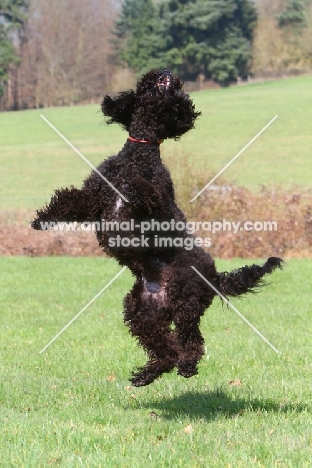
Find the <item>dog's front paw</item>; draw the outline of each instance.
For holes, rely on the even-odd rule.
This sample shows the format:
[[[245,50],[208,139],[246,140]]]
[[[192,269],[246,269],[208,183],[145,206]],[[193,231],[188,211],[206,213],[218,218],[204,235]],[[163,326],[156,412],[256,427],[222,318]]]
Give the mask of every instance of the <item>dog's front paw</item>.
[[[41,223],[38,218],[35,218],[31,223],[30,225],[32,229],[38,230],[42,230],[42,226]]]

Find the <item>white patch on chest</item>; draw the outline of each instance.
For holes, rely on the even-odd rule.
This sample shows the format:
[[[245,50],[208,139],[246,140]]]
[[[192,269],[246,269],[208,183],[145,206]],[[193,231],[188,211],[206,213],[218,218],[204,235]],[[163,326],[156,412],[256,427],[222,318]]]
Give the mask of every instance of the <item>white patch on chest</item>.
[[[115,213],[119,213],[118,212],[120,208],[123,204],[123,202],[121,198],[122,197],[118,197],[116,203],[114,211]]]

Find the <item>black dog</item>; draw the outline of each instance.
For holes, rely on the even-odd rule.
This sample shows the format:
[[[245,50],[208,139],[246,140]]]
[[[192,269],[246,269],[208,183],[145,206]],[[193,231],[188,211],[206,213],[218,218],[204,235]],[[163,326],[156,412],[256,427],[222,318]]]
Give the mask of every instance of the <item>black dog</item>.
[[[121,265],[126,265],[137,279],[133,288],[124,301],[124,320],[130,331],[147,353],[149,358],[148,362],[134,374],[131,380],[134,386],[148,385],[163,373],[177,367],[179,375],[189,378],[197,373],[197,365],[203,354],[204,341],[199,329],[200,319],[216,294],[190,266],[195,267],[223,296],[235,296],[250,292],[262,283],[261,278],[283,264],[281,259],[272,257],[262,266],[247,266],[229,273],[218,273],[210,255],[194,244],[194,238],[186,229],[180,230],[187,221],[175,202],[174,187],[168,171],[161,161],[159,146],[162,140],[169,138],[177,139],[194,127],[194,122],[199,115],[188,95],[183,92],[181,80],[166,70],[160,73],[153,69],[140,80],[135,91],[121,92],[114,99],[106,95],[102,103],[102,110],[109,123],[119,123],[130,135],[120,153],[107,159],[99,165],[98,170],[110,182],[111,186],[94,170],[80,190],[73,187],[57,190],[53,196],[48,206],[38,211],[31,227],[41,229],[41,222],[79,221],[118,222],[109,229],[98,227],[96,234],[99,244],[107,254],[116,258]],[[147,239],[142,239],[142,223],[154,223],[155,230],[149,230]],[[159,245],[160,236],[166,236],[166,245]],[[125,230],[119,226],[123,221]],[[130,228],[130,219],[135,221]],[[191,249],[184,246],[194,245]]]

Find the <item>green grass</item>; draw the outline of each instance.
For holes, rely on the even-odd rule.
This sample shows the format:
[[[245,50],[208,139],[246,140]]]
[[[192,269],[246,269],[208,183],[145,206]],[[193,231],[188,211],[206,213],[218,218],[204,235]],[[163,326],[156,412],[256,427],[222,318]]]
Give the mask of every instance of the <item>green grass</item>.
[[[121,300],[134,282],[127,270],[96,302],[40,356],[38,351],[121,269],[113,260],[100,258],[21,258],[0,258],[1,277],[0,282],[1,317],[0,328],[0,402],[1,406],[0,467],[144,467],[295,467],[310,467],[312,462],[311,376],[312,372],[311,315],[312,299],[311,262],[307,260],[291,260],[284,272],[276,272],[272,277],[273,283],[260,294],[232,302],[282,353],[279,357],[247,327],[235,314],[216,299],[203,318],[202,327],[207,347],[198,376],[186,381],[172,372],[148,387],[137,389],[129,387],[128,379],[133,368],[144,363],[144,355],[123,325]],[[231,269],[243,264],[243,259],[229,262],[218,261],[218,270]],[[229,385],[234,380],[242,381],[240,386]]]
[[[177,154],[183,164],[187,160],[191,160],[196,172],[208,179],[214,175],[231,159],[278,113],[279,117],[266,131],[224,174],[225,179],[256,189],[261,185],[282,184],[310,185],[312,173],[311,159],[312,145],[311,125],[312,117],[312,75],[271,82],[200,92],[193,95],[196,106],[203,113],[195,130],[184,136],[180,142],[168,141],[163,144],[162,150],[165,161],[170,165],[173,154]],[[105,127],[98,106],[81,106],[5,113],[0,113],[0,160],[1,166],[0,209],[35,209],[49,199],[55,188],[73,184],[80,187],[82,180],[90,173],[90,168],[40,117],[41,112],[95,165],[106,157],[119,151],[127,135],[117,126]]]

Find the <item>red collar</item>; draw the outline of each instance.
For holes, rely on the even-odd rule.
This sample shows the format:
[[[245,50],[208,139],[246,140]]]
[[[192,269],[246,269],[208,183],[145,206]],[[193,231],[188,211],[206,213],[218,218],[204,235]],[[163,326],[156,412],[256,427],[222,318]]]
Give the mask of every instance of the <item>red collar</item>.
[[[157,143],[154,143],[150,141],[143,139],[139,139],[129,136],[128,139],[129,141],[134,142],[148,144],[158,144],[158,145],[162,143],[164,141],[162,140],[158,140]]]

